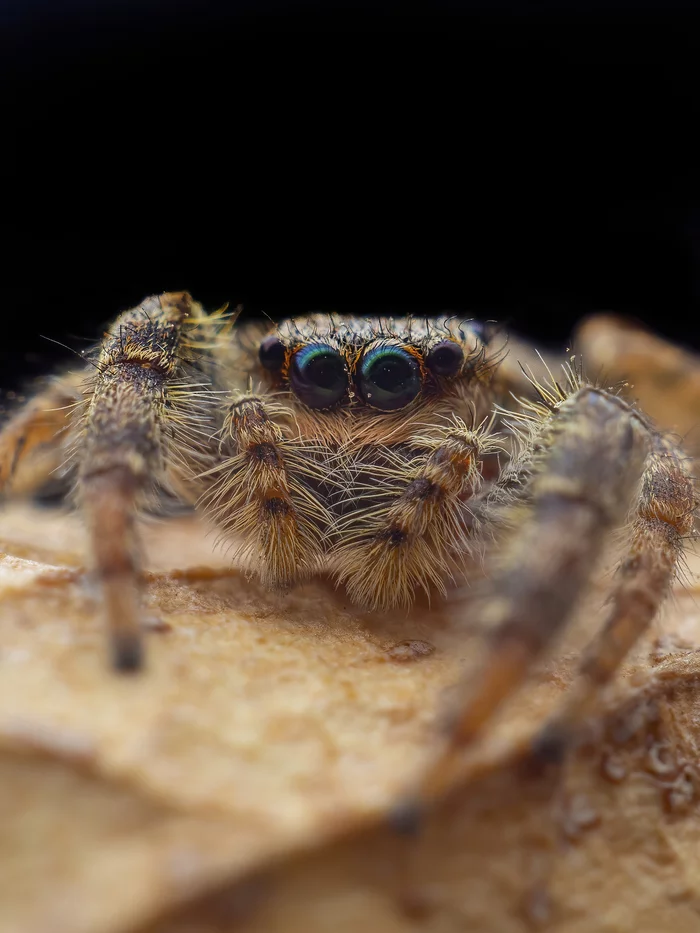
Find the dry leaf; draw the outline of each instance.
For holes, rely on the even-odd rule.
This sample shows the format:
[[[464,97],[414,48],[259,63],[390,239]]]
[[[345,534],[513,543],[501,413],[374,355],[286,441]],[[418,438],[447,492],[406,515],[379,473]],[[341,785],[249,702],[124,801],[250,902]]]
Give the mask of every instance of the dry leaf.
[[[149,667],[144,677],[120,678],[107,671],[104,640],[83,567],[83,535],[77,516],[25,506],[7,509],[0,518],[2,637],[0,689],[1,811],[0,929],[9,933],[99,933],[147,929],[158,933],[230,931],[415,930],[521,931],[543,922],[555,931],[697,929],[700,922],[696,747],[698,655],[689,647],[700,643],[700,614],[692,590],[681,591],[606,703],[606,735],[570,763],[564,788],[514,765],[519,749],[559,701],[579,646],[597,622],[598,591],[552,660],[547,661],[466,765],[464,787],[438,808],[415,839],[398,836],[387,824],[386,813],[432,752],[437,717],[456,678],[474,660],[479,634],[470,631],[464,607],[454,603],[384,619],[358,614],[323,580],[274,597],[230,568],[196,519],[184,518],[146,526]]]

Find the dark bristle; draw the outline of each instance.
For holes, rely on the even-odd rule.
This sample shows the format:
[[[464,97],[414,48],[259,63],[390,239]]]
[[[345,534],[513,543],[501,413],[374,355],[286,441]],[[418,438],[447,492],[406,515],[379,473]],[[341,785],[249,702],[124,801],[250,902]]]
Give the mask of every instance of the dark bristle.
[[[407,532],[397,526],[391,526],[391,527],[384,529],[376,534],[376,539],[387,543],[389,547],[395,548],[403,544],[408,538]]]
[[[254,460],[269,466],[280,468],[282,465],[282,458],[275,445],[271,443],[259,443],[251,445],[248,452],[250,457]]]
[[[266,511],[271,515],[287,515],[291,510],[291,505],[285,500],[279,497],[270,497],[272,498],[265,499],[263,504]]]
[[[427,500],[432,497],[436,499],[440,492],[438,485],[424,477],[422,477],[412,481],[407,485],[403,494],[404,498],[411,500],[415,499],[420,500]]]
[[[126,674],[132,674],[142,672],[144,665],[144,656],[142,640],[137,636],[121,635],[114,638],[112,645],[112,666],[116,672]]]

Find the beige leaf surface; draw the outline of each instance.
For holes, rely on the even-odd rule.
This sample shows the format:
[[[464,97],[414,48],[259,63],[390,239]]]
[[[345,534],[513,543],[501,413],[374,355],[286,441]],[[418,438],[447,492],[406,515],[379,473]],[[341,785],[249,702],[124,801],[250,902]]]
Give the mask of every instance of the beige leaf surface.
[[[697,734],[700,613],[692,588],[681,591],[606,702],[598,740],[569,764],[563,785],[517,766],[518,751],[561,699],[579,646],[598,622],[602,591],[596,591],[571,632],[466,763],[464,785],[428,817],[418,837],[403,838],[387,826],[386,811],[417,775],[434,747],[437,714],[449,704],[449,686],[478,659],[479,634],[469,630],[468,604],[419,605],[410,616],[376,617],[357,613],[323,580],[282,595],[270,595],[228,565],[197,519],[186,517],[145,526],[149,665],[143,677],[117,677],[108,672],[98,611],[83,571],[83,534],[76,515],[18,505],[0,516],[2,635],[0,650],[0,930],[9,933],[114,933],[132,930],[184,933],[223,931],[428,930],[522,931],[541,923],[556,931],[700,929],[700,827],[697,808]]]

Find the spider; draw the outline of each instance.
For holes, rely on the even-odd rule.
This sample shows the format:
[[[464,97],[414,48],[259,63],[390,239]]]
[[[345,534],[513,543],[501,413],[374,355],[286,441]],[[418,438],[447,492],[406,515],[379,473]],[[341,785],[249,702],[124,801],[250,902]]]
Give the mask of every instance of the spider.
[[[56,470],[72,477],[73,497],[84,518],[115,668],[127,672],[142,667],[139,554],[135,513],[166,493],[193,506],[213,522],[239,559],[269,587],[285,589],[317,573],[329,573],[357,604],[381,611],[411,604],[420,590],[443,595],[478,574],[483,578],[471,614],[487,631],[487,651],[477,676],[463,686],[444,747],[413,800],[427,800],[448,787],[458,754],[478,737],[501,703],[519,687],[533,664],[569,620],[592,575],[595,563],[616,528],[626,528],[626,548],[612,584],[607,620],[584,653],[570,700],[543,736],[542,748],[551,748],[584,713],[655,616],[677,572],[697,509],[692,477],[683,453],[620,393],[587,382],[577,365],[564,366],[564,378],[524,376],[487,326],[450,317],[377,319],[316,314],[278,324],[241,323],[224,310],[208,313],[185,292],[150,297],[118,317],[80,368],[57,377],[13,414],[0,433],[0,482],[7,496],[40,487]]]

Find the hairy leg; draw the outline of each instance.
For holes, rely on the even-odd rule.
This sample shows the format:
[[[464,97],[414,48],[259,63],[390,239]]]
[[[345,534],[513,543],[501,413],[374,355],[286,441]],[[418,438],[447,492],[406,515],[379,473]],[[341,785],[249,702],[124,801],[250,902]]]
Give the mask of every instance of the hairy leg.
[[[489,631],[485,660],[474,677],[464,684],[457,712],[443,751],[427,774],[416,796],[401,813],[408,821],[422,803],[447,789],[458,772],[459,751],[476,739],[501,703],[521,684],[531,666],[566,623],[588,581],[611,530],[622,522],[637,490],[651,440],[647,424],[624,401],[604,391],[585,386],[558,400],[550,393],[550,412],[544,425],[536,432],[536,443],[541,449],[535,460],[526,502],[515,502],[508,536],[499,546],[499,557],[491,568],[485,592],[475,612],[481,625]]]
[[[263,582],[268,586],[285,588],[313,573],[319,567],[330,517],[311,483],[320,474],[312,456],[321,452],[314,445],[286,435],[282,427],[289,419],[286,408],[263,397],[241,393],[230,403],[220,435],[220,445],[215,464],[195,478],[194,482],[203,490],[198,503],[222,531],[223,537],[239,541],[239,554],[253,561]]]
[[[134,671],[142,666],[142,641],[140,627],[140,579],[138,545],[134,526],[137,509],[154,485],[165,478],[168,463],[167,448],[175,426],[183,414],[180,396],[171,390],[182,380],[180,353],[184,326],[194,306],[189,294],[174,293],[146,299],[139,307],[121,314],[104,337],[90,385],[88,406],[76,428],[75,457],[77,468],[76,496],[86,523],[93,571],[100,587],[105,620],[111,639],[113,664],[120,671]]]
[[[74,415],[84,398],[83,387],[87,377],[83,369],[54,378],[46,387],[31,397],[9,417],[0,430],[0,491],[3,497],[11,498],[35,493],[50,480],[52,474],[59,472],[66,461],[66,451],[64,443]]]
[[[336,525],[338,544],[330,557],[336,578],[345,584],[352,601],[372,608],[386,609],[398,605],[410,606],[417,589],[445,591],[445,577],[456,571],[473,544],[477,513],[469,507],[482,485],[481,466],[484,456],[498,449],[498,438],[489,434],[487,425],[471,429],[457,417],[448,424],[427,435],[411,438],[407,453],[382,448],[363,451],[349,469],[361,477],[349,484],[355,498],[360,491],[359,504],[341,518]],[[362,475],[372,479],[363,485]]]
[[[135,525],[137,511],[162,487],[192,502],[192,478],[209,465],[216,450],[218,396],[212,387],[216,348],[225,346],[235,314],[227,314],[225,308],[208,315],[187,293],[170,293],[145,299],[138,307],[125,312],[115,320],[92,356],[86,358],[86,368],[55,379],[46,390],[34,396],[8,420],[0,434],[0,491],[9,496],[33,491],[44,483],[52,470],[64,466],[74,480],[73,495],[86,523],[90,566],[98,584],[115,667],[123,671],[138,670],[142,664],[142,642],[140,628],[140,557]]]
[[[567,743],[575,737],[575,728],[594,708],[601,689],[610,682],[629,652],[649,627],[670,589],[683,556],[684,542],[693,529],[697,505],[695,490],[688,463],[670,442],[655,435],[644,472],[640,494],[632,519],[629,544],[618,570],[605,624],[584,652],[579,668],[579,678],[571,690],[562,711],[546,726],[535,744],[535,751],[550,759],[559,759]]]

